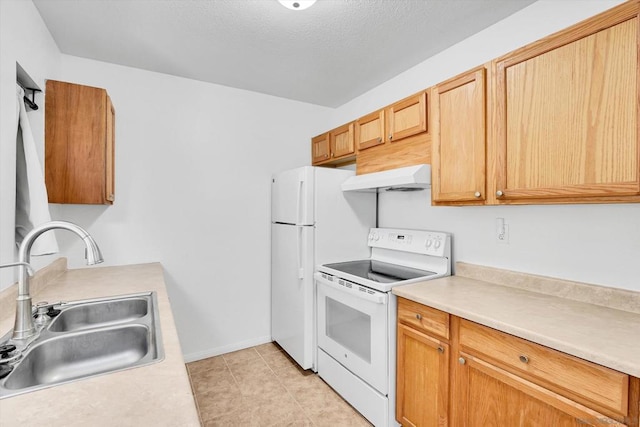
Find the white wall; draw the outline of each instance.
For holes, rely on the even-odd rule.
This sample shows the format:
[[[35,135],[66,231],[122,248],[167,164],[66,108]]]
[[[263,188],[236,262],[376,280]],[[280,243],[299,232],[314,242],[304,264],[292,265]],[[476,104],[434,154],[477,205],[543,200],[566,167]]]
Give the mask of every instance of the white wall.
[[[640,281],[638,277],[638,261],[640,257],[640,204],[505,206],[469,207],[431,207],[430,202],[430,190],[412,193],[386,193],[379,196],[379,226],[439,230],[453,233],[453,260],[608,286],[640,291]],[[496,237],[496,218],[504,218],[509,227],[509,244],[499,244]]]
[[[31,1],[17,0],[0,0],[0,264],[8,263],[16,260],[15,233],[15,201],[16,147],[16,62],[18,62],[40,88],[44,89],[44,79],[55,73],[59,63],[60,53],[48,30],[34,5]],[[36,94],[36,102],[40,108],[36,111],[29,111],[28,113],[42,164],[44,132],[44,99],[42,94]],[[15,269],[0,269],[0,290],[15,282]],[[37,268],[47,264],[55,257],[34,257],[31,262]]]
[[[415,193],[387,193],[379,195],[379,225],[387,227],[401,227],[449,231],[454,234],[453,261],[462,261],[543,275],[640,291],[637,268],[640,257],[640,204],[455,207],[430,207],[430,191]],[[332,126],[349,121],[380,107],[451,77],[616,5],[622,1],[597,1],[575,0],[554,1],[542,0],[489,28],[471,37],[337,109],[332,117]],[[503,217],[510,228],[510,240],[508,245],[498,244],[495,236],[496,220]]]
[[[326,128],[329,109],[284,99],[101,62],[62,55],[60,80],[106,88],[116,109],[116,200],[113,206],[56,205],[52,215],[86,226],[100,246],[108,265],[139,263],[162,261],[184,354],[190,360],[270,340],[270,177],[273,172],[308,164],[310,156],[310,137]],[[76,238],[59,234],[62,249],[70,258],[70,267],[82,267],[83,250]]]

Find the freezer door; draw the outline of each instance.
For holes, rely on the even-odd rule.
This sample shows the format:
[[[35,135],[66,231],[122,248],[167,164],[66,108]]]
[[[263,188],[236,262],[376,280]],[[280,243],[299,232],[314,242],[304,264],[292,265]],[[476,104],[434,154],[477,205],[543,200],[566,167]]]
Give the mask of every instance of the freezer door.
[[[315,332],[313,264],[313,227],[272,224],[272,240],[271,289],[272,338],[304,369],[312,369],[315,344],[314,330]]]
[[[272,195],[271,206],[272,222],[302,225],[313,225],[314,201],[313,193],[314,189],[314,167],[302,167],[273,175],[272,180]]]

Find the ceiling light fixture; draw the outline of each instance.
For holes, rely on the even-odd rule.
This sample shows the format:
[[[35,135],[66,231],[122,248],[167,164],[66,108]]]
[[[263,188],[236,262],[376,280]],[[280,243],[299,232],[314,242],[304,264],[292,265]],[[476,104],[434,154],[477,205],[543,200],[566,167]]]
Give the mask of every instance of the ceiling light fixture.
[[[316,1],[317,0],[278,0],[281,4],[289,9],[294,10],[303,10],[308,8],[312,6]]]

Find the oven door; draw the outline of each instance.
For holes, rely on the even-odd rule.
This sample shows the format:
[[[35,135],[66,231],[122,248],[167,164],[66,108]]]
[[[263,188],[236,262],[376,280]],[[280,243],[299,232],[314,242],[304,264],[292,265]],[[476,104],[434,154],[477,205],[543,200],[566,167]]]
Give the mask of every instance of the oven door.
[[[333,277],[316,273],[317,293],[317,338],[318,346],[350,371],[384,395],[388,394],[388,294]]]

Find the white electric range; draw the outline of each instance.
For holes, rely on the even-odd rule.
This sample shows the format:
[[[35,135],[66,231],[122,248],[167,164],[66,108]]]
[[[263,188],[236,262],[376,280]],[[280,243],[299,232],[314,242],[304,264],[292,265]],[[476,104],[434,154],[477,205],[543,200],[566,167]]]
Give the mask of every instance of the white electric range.
[[[318,374],[364,416],[376,426],[397,426],[395,419],[396,312],[398,299],[390,292],[393,287],[451,275],[451,238],[449,233],[419,230],[372,228],[368,237],[368,244],[371,248],[371,259],[334,263],[319,266],[314,276],[316,283]]]

